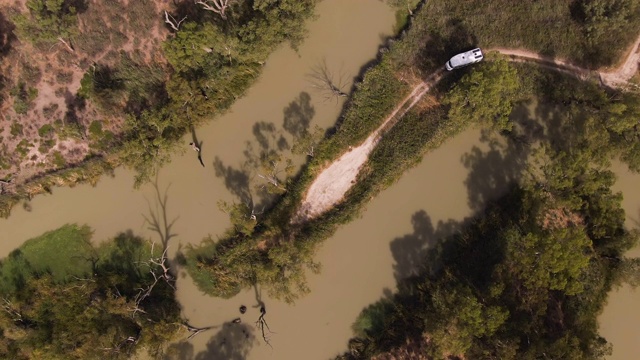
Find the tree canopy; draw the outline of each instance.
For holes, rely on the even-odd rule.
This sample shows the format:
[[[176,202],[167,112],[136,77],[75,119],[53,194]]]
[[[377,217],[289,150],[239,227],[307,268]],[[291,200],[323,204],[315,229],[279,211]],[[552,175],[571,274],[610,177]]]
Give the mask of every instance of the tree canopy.
[[[515,68],[504,59],[499,59],[483,63],[464,76],[448,93],[442,102],[450,106],[449,113],[449,118],[465,123],[469,122],[484,125],[497,130],[511,130],[512,125],[509,121],[509,116],[516,101],[520,98],[519,94],[520,82]]]
[[[152,250],[150,244],[129,232],[120,234],[114,239],[95,248],[90,242],[90,228],[68,225],[60,229],[29,241],[0,264],[0,285],[3,289],[0,317],[0,357],[15,359],[98,359],[102,358],[125,359],[144,348],[153,357],[161,355],[167,341],[175,337],[182,327],[172,278],[168,278],[159,264],[162,256],[159,249]],[[46,264],[48,254],[55,254],[56,261],[51,267],[43,267],[42,263]],[[65,267],[66,262],[79,262],[83,266]],[[56,246],[61,242],[69,245],[63,249]]]

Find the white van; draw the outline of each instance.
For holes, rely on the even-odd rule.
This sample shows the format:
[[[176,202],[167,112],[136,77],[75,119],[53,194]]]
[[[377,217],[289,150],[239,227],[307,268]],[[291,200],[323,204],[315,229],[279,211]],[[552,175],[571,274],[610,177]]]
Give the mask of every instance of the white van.
[[[446,69],[449,71],[463,67],[472,64],[479,62],[483,59],[483,55],[480,47],[472,50],[462,53],[456,55],[451,58],[445,65]]]

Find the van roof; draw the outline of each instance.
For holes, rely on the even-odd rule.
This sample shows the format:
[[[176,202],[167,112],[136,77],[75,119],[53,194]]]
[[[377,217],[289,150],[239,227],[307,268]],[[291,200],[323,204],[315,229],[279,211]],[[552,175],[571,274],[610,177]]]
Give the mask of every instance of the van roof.
[[[450,63],[452,67],[456,67],[465,65],[476,62],[482,59],[483,55],[480,48],[475,48],[477,49],[470,50],[466,52],[462,53],[456,55],[450,59]]]

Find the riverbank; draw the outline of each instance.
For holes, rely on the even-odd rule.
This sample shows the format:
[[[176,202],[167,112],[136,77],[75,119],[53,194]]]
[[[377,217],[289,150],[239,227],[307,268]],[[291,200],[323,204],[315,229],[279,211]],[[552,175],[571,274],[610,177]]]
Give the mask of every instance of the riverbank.
[[[215,238],[223,235],[230,226],[228,216],[219,210],[216,204],[219,200],[231,202],[239,201],[237,188],[248,189],[259,202],[259,179],[254,168],[247,168],[245,152],[249,143],[255,150],[261,146],[253,132],[257,123],[268,123],[291,144],[292,138],[283,126],[285,119],[292,119],[291,114],[305,114],[310,126],[332,127],[339,115],[343,100],[325,102],[322,95],[311,87],[307,74],[324,58],[328,67],[344,74],[346,88],[351,87],[351,79],[358,76],[362,67],[375,57],[383,40],[379,35],[392,36],[394,13],[385,4],[374,0],[326,0],[318,5],[318,18],[309,23],[309,37],[296,53],[285,45],[278,48],[267,61],[260,79],[221,119],[196,129],[196,133],[202,144],[201,155],[206,167],[201,166],[196,154],[188,145],[191,137],[183,138],[184,152],[173,156],[171,163],[160,171],[157,182],[162,199],[166,191],[167,199],[164,213],[160,208],[153,183],[144,185],[138,190],[131,187],[135,173],[122,167],[115,169],[113,177],[102,177],[95,188],[87,184],[69,188],[52,188],[52,193],[34,197],[26,207],[16,205],[9,219],[0,219],[1,256],[5,256],[27,239],[69,223],[88,224],[94,231],[93,240],[100,243],[126,228],[151,241],[160,242],[159,234],[150,229],[144,218],[166,214],[168,221],[176,220],[170,232],[176,234],[169,242],[170,258],[190,244],[196,245],[209,235]],[[273,350],[257,339],[253,324],[259,315],[252,288],[232,300],[215,299],[201,293],[183,269],[174,264],[178,272],[177,295],[186,318],[195,326],[220,325],[239,316],[238,307],[243,304],[249,308],[242,318],[256,340],[246,358],[260,359],[270,356],[286,359],[298,359],[301,351],[308,349],[321,358],[327,358],[341,351],[347,338],[351,318],[336,316],[329,320],[330,312],[321,313],[313,310],[330,303],[322,296],[310,299],[308,306],[291,307],[267,296],[264,290],[262,299],[268,308],[267,321],[276,334],[272,338]],[[179,358],[192,359],[188,354],[207,356],[244,347],[228,338],[226,350],[219,349],[219,343],[230,331],[221,327],[199,335],[179,347],[185,351]],[[376,291],[372,288],[373,296],[351,305],[356,314],[360,306],[375,299]],[[293,111],[297,109],[313,109],[304,113]],[[300,318],[306,318],[305,326],[301,327]],[[300,164],[302,157],[293,159]]]
[[[8,34],[1,39],[9,77],[4,77],[1,100],[9,99],[3,106],[3,120],[11,121],[10,126],[0,127],[0,216],[6,217],[17,202],[51,190],[55,186],[73,186],[79,183],[95,183],[99,177],[121,165],[136,171],[134,186],[151,181],[159,167],[169,162],[172,155],[182,150],[179,141],[194,128],[224,113],[258,78],[270,53],[284,43],[296,49],[305,37],[306,21],[313,17],[315,0],[295,1],[295,7],[284,0],[271,7],[244,7],[231,3],[225,16],[200,8],[200,4],[169,5],[147,1],[131,3],[85,4],[78,9],[59,3],[44,4],[41,0],[28,0],[26,6],[1,7],[9,17],[0,16],[2,26]],[[62,25],[54,31],[46,27],[58,21]],[[212,45],[218,43],[234,44],[219,49]],[[136,36],[140,29],[146,30],[146,37]],[[65,36],[54,35],[56,31],[65,32]]]

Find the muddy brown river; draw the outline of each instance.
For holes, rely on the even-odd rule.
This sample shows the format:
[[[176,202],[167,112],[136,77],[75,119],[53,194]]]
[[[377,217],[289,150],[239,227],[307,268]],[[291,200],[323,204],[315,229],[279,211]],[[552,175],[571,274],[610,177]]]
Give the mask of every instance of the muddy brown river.
[[[188,341],[174,344],[175,355],[166,359],[196,360],[241,359],[328,359],[346,350],[353,323],[362,309],[395,289],[397,278],[412,274],[414,262],[426,248],[457,229],[464,220],[483,207],[486,201],[502,194],[517,175],[523,159],[523,154],[491,146],[482,140],[479,130],[467,130],[426,156],[420,165],[403,176],[401,180],[372,200],[361,218],[339,229],[319,250],[316,259],[322,263],[321,274],[309,276],[310,294],[292,306],[270,299],[258,289],[250,289],[227,301],[202,295],[183,271],[178,281],[178,296],[185,316],[193,326],[218,326]],[[222,117],[195,132],[202,142],[203,169],[188,144],[192,136],[185,137],[185,154],[175,156],[171,164],[162,170],[156,183],[163,200],[166,193],[166,214],[169,221],[175,220],[169,249],[174,254],[181,247],[198,243],[209,234],[214,238],[222,233],[230,223],[216,205],[218,200],[235,201],[250,196],[256,204],[263,201],[255,187],[259,182],[256,172],[247,162],[259,149],[277,147],[281,135],[290,144],[290,131],[298,126],[330,126],[336,121],[342,102],[327,101],[310,87],[308,73],[324,59],[331,70],[349,80],[360,72],[362,66],[374,58],[379,45],[392,31],[395,15],[383,2],[375,0],[324,0],[317,6],[318,19],[309,25],[310,35],[297,53],[284,46],[269,58],[259,82]],[[36,197],[25,207],[16,207],[9,219],[0,219],[0,258],[28,239],[68,223],[88,224],[95,230],[94,241],[104,240],[128,229],[159,242],[159,235],[149,230],[144,216],[162,213],[154,186],[146,185],[139,190],[132,189],[133,177],[130,171],[118,169],[114,178],[105,178],[95,187],[58,188],[50,195]],[[607,307],[601,317],[602,332],[615,346],[613,359],[627,359],[640,352],[638,294],[623,288],[612,293]],[[637,226],[640,215],[640,176],[627,173],[622,166],[616,166],[616,173],[621,177],[615,188],[624,192],[629,226]],[[258,300],[266,304],[271,346],[266,345],[254,325],[259,315]],[[240,316],[243,324],[236,326],[223,325]],[[237,311],[241,304],[249,308],[243,316]]]

